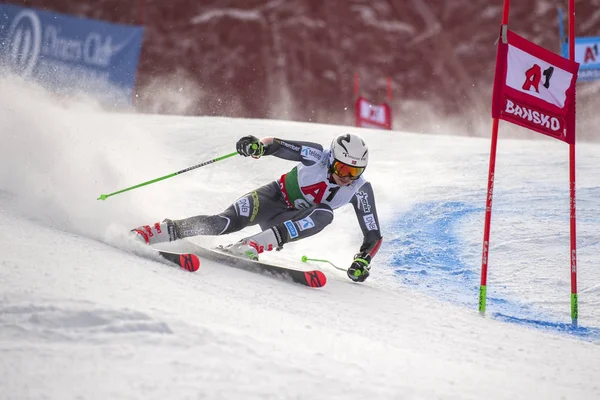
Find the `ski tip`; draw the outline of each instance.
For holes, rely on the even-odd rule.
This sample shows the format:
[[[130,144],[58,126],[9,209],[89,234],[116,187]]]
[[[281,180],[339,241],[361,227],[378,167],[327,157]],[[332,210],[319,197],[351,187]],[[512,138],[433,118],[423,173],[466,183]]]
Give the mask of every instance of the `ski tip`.
[[[308,286],[313,287],[321,287],[325,286],[327,280],[325,275],[323,272],[316,270],[312,271],[306,271],[305,274],[306,280],[308,284]]]
[[[196,255],[192,254],[181,254],[180,257],[180,264],[182,268],[191,272],[194,272],[198,270],[200,265],[200,261],[198,257]]]

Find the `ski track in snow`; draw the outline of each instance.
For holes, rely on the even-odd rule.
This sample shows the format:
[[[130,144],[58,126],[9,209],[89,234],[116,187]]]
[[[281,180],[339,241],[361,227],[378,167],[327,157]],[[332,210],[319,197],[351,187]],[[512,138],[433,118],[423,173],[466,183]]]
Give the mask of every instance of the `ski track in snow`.
[[[483,215],[483,208],[461,202],[419,203],[387,227],[394,237],[382,247],[382,253],[389,253],[392,267],[406,285],[410,285],[425,293],[475,309],[478,301],[480,272],[475,265],[469,265],[469,261],[462,257],[461,250],[464,246],[458,233],[461,222],[465,217],[475,213]],[[562,322],[557,314],[537,309],[532,305],[509,297],[500,290],[495,290],[497,297],[488,296],[488,307],[497,311],[492,315],[503,321],[525,325],[549,331],[561,332],[592,341],[600,340],[600,327],[589,327]],[[507,284],[500,282],[491,286],[501,285],[500,289]],[[495,246],[495,252],[502,246]]]

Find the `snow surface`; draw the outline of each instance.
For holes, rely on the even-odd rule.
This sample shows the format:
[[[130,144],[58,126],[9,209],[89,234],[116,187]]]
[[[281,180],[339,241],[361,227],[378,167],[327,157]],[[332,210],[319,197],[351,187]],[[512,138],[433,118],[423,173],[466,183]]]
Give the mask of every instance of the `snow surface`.
[[[600,399],[600,262],[599,209],[600,146],[593,144],[578,144],[578,203],[579,327],[570,325],[568,146],[555,140],[505,140],[500,133],[492,224],[487,316],[477,313],[484,208],[490,139],[377,131],[336,126],[275,121],[104,113],[83,98],[78,103],[57,99],[31,84],[4,78],[0,80],[0,232],[0,399],[534,399]],[[245,192],[278,178],[294,164],[270,157],[257,160],[235,157],[98,202],[98,196],[159,177],[234,151],[235,139],[247,134],[315,141],[327,145],[335,134],[350,131],[359,132],[370,145],[372,161],[366,174],[374,186],[385,241],[373,264],[372,276],[363,284],[355,284],[328,264],[315,264],[329,276],[326,288],[312,289],[203,260],[196,274],[169,267],[126,236],[130,228],[164,219],[219,212]],[[362,240],[352,207],[337,209],[334,223],[314,238],[286,245],[284,252],[266,254],[263,259],[305,268],[300,256],[328,259],[338,266],[347,266]],[[250,228],[227,237],[197,238],[196,244],[230,243],[257,229]],[[185,250],[193,245],[184,241],[163,246],[168,249]]]

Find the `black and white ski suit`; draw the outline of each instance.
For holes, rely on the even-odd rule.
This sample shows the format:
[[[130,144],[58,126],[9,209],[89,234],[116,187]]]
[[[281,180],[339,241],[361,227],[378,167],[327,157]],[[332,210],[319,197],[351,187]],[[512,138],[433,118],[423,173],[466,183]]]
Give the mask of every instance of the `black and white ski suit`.
[[[332,222],[334,215],[333,210],[349,203],[353,205],[364,239],[359,251],[364,254],[370,254],[372,258],[379,249],[382,239],[372,186],[363,176],[346,186],[339,186],[332,179],[328,168],[329,150],[324,150],[320,144],[300,141],[287,141],[276,138],[262,139],[265,146],[264,157],[269,155],[300,163],[277,180],[256,189],[242,196],[219,215],[201,215],[174,221],[176,238],[181,238],[199,235],[222,235],[238,231],[246,227],[258,224],[262,230],[273,228],[280,246],[287,242],[296,241],[313,235],[319,232]]]

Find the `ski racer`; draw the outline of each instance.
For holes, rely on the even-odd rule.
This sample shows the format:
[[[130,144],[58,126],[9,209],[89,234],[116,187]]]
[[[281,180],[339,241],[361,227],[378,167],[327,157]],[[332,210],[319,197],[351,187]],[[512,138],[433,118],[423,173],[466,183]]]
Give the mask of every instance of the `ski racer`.
[[[333,221],[333,210],[350,203],[354,207],[363,236],[363,243],[347,271],[348,277],[355,282],[362,282],[370,275],[370,263],[380,247],[382,240],[372,186],[363,175],[368,163],[369,153],[367,145],[358,135],[345,133],[334,138],[328,150],[316,143],[286,140],[271,137],[260,140],[254,136],[243,136],[235,145],[240,155],[257,159],[263,156],[274,156],[299,163],[277,181],[273,181],[242,196],[220,214],[212,215],[200,215],[178,220],[165,219],[152,225],[147,225],[131,230],[138,239],[150,245],[200,235],[223,235],[238,231],[248,226],[259,225],[262,231],[225,248],[234,255],[256,260],[261,252],[281,249],[285,243],[296,241],[317,234]]]

